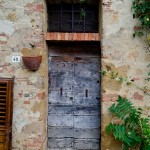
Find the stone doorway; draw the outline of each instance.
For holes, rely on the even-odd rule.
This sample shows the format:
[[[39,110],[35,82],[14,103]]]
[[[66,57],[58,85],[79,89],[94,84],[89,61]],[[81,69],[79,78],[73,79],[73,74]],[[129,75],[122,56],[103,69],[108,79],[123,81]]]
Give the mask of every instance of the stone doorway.
[[[99,150],[100,148],[100,85],[100,46],[94,43],[89,44],[75,43],[58,43],[56,44],[49,44],[49,62],[49,94],[48,117],[48,150]]]

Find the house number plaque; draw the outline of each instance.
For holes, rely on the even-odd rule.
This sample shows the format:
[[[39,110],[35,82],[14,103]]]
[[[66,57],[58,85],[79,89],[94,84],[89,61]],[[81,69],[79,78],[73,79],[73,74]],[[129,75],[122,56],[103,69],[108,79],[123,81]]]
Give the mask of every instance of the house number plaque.
[[[12,56],[12,61],[13,63],[20,62],[20,56]]]

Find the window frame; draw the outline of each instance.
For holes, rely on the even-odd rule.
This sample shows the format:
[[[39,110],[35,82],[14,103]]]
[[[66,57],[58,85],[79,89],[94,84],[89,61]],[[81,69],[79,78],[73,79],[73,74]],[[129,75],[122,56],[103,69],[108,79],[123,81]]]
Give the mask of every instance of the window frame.
[[[90,4],[82,3],[84,4],[77,3],[73,4],[75,3],[67,4],[69,3],[62,3],[58,4],[49,4],[48,7],[48,32],[59,32],[78,33],[98,33],[99,21],[99,15],[98,17],[99,8],[97,4]],[[62,17],[66,17],[66,20]],[[59,18],[54,18],[57,16]],[[85,15],[83,14],[81,13],[85,13]],[[81,18],[80,14],[81,16],[82,14],[82,18]],[[93,17],[89,17],[92,16],[93,14]],[[79,16],[76,15],[79,14]],[[67,24],[66,25],[66,26],[63,25]],[[70,16],[70,21],[69,19]],[[88,12],[88,16],[87,14]],[[89,14],[91,13],[91,15]],[[68,28],[67,26],[68,24]],[[83,9],[83,12],[82,11]],[[59,26],[56,26],[57,25]]]

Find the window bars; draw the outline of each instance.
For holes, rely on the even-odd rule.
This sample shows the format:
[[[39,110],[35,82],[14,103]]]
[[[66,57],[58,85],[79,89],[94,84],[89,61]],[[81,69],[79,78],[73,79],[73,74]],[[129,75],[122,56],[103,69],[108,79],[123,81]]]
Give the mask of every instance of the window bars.
[[[49,4],[48,7],[48,32],[72,32],[89,33],[97,33],[98,31],[98,5],[94,4],[66,4],[60,3],[62,4]]]

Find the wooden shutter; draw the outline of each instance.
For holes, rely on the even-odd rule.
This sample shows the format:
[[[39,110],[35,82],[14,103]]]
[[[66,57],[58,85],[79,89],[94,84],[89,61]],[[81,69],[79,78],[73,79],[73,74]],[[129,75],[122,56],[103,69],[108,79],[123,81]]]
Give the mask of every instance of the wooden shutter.
[[[13,79],[9,78],[0,78],[0,150],[10,150],[11,148],[11,138],[12,140],[11,133],[12,117],[12,93],[13,89],[12,91],[13,85]]]

